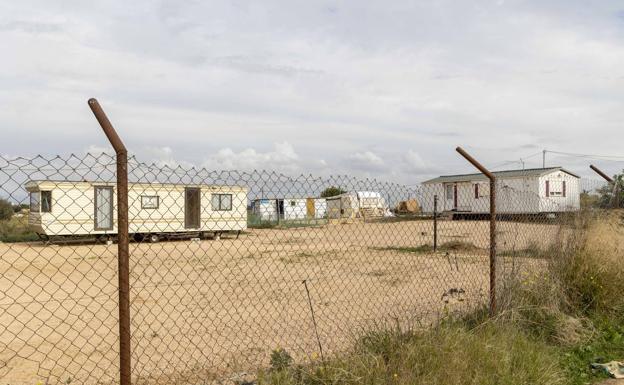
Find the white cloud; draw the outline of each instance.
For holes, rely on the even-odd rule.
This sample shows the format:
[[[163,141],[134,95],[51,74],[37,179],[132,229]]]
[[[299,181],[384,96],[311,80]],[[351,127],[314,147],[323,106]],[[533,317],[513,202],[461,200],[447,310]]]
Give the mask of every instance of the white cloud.
[[[428,169],[428,165],[416,151],[409,149],[402,159],[405,161],[406,168],[408,172],[423,172]]]
[[[430,173],[433,164],[440,173],[472,170],[453,152],[454,146],[492,148],[496,151],[472,153],[486,165],[527,156],[527,145],[569,152],[617,154],[621,150],[624,89],[624,27],[621,0],[604,0],[589,7],[581,1],[524,2],[430,2],[394,1],[386,4],[371,1],[343,2],[331,7],[317,2],[292,2],[273,0],[257,3],[219,1],[207,2],[74,2],[70,8],[54,2],[23,1],[0,4],[0,40],[4,54],[0,66],[0,126],[11,147],[0,151],[28,155],[40,153],[71,153],[94,144],[106,149],[107,143],[86,105],[86,98],[96,95],[130,150],[160,164],[200,163],[223,168],[272,168],[292,172],[365,173],[402,179],[395,169],[399,164],[411,176]],[[557,163],[577,167],[568,157]],[[538,158],[532,158],[526,167],[539,165]]]
[[[383,159],[379,156],[371,151],[366,151],[362,152],[357,152],[350,155],[346,157],[347,161],[353,169],[363,171],[370,172],[381,171],[385,167],[385,163]]]
[[[290,143],[286,142],[274,143],[273,151],[260,152],[252,148],[247,148],[237,152],[229,148],[224,148],[216,152],[216,154],[207,158],[203,163],[204,166],[210,169],[241,170],[247,171],[252,170],[275,170],[289,172],[295,172],[299,170],[299,157]]]

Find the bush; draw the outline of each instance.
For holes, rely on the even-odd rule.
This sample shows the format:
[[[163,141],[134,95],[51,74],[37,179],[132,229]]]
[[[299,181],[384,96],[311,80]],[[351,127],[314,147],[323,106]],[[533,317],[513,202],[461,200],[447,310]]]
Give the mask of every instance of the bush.
[[[34,241],[39,239],[39,237],[29,229],[27,216],[19,217],[14,216],[12,219],[0,221],[0,242],[17,242]]]
[[[13,205],[8,201],[6,199],[0,198],[0,220],[9,220],[12,218],[14,211]]]

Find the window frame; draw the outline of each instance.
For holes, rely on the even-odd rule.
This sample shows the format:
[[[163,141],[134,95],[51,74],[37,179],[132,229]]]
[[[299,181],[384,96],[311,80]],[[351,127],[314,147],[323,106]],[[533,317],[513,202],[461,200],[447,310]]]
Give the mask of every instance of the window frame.
[[[93,218],[94,222],[94,231],[108,231],[114,229],[114,202],[115,204],[114,197],[114,188],[111,186],[94,186],[94,214]],[[98,217],[97,219],[98,203],[97,195],[98,190],[107,190],[111,191],[111,195],[110,212],[109,211],[110,219],[110,227],[98,227]]]
[[[29,211],[31,212],[35,212],[39,213],[41,209],[41,193],[38,189],[37,191],[32,191],[30,192],[29,201]],[[33,194],[37,194],[38,198],[36,203],[37,207],[33,209]]]
[[[445,187],[445,200],[453,200],[454,198],[454,184],[446,184]]]
[[[52,191],[50,190],[40,190],[40,208],[39,212],[44,213],[50,213],[52,212],[53,202]],[[44,194],[49,195],[48,205],[48,209],[44,211],[44,204],[43,206],[44,198]]]
[[[160,205],[160,199],[159,195],[141,195],[141,209],[144,210],[158,210]],[[146,206],[144,200],[145,198],[149,198],[151,199],[156,198],[156,203],[155,207],[150,207]]]
[[[211,196],[211,205],[212,211],[232,211],[233,209],[233,194],[229,193],[213,193]],[[223,197],[225,196],[229,196],[229,208],[223,208]],[[218,207],[214,208],[214,203],[213,199],[218,196]]]
[[[559,186],[557,190],[553,189],[552,187],[553,187],[549,180],[545,181],[547,182],[546,187],[547,197],[552,198],[561,198],[566,197],[566,190],[567,188],[565,180],[562,180],[559,184]]]

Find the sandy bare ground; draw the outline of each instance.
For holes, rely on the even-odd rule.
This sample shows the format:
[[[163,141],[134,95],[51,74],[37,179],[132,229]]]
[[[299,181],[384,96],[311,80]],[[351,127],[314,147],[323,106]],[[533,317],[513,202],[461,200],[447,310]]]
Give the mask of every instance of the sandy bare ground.
[[[162,242],[157,244],[131,244],[132,369],[136,383],[204,383],[213,378],[222,378],[267,365],[270,352],[278,347],[285,348],[298,360],[318,359],[319,351],[304,281],[308,286],[321,344],[326,355],[349,348],[358,333],[373,326],[388,323],[417,328],[449,311],[464,310],[485,303],[488,295],[488,223],[477,221],[440,222],[439,227],[439,245],[455,240],[475,245],[477,249],[434,253],[405,252],[402,248],[432,243],[432,223],[428,221],[405,221],[389,223],[356,223],[282,230],[274,229],[252,230],[237,239]],[[73,383],[85,384],[114,383],[118,380],[117,266],[116,245],[46,245],[33,244],[0,244],[0,384]],[[552,225],[507,222],[499,226],[500,250],[520,250],[535,245],[546,246],[556,237],[557,227]],[[461,289],[463,294],[444,296],[450,289]],[[523,257],[513,262],[520,265]]]

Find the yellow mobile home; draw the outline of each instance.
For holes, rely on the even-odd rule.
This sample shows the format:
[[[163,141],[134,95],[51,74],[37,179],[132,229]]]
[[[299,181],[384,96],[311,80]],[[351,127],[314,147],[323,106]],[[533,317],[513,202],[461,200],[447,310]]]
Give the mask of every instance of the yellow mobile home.
[[[129,232],[139,238],[147,237],[154,243],[161,238],[185,234],[196,234],[211,233],[217,237],[226,232],[239,232],[247,228],[247,188],[239,186],[195,185],[143,183],[130,183],[128,190],[129,212]],[[114,236],[117,232],[116,183],[50,181],[29,181],[25,186],[30,195],[29,227],[42,237],[87,235],[105,238]]]

